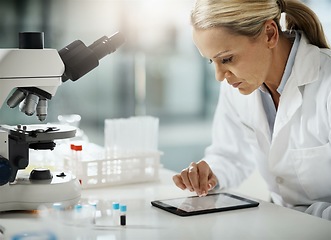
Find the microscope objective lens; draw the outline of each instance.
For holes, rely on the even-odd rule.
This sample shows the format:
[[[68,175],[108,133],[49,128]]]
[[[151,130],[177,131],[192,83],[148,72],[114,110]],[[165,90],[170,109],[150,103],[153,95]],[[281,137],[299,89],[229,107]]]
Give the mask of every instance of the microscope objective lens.
[[[36,114],[38,118],[40,121],[44,121],[46,119],[47,115],[47,100],[45,99],[40,99],[37,105],[36,110]]]
[[[21,111],[25,113],[26,115],[30,116],[34,114],[36,110],[37,105],[39,101],[39,97],[37,95],[33,94],[29,94],[26,98],[21,109]]]
[[[19,103],[23,101],[25,99],[26,95],[26,93],[22,90],[18,88],[7,101],[7,105],[11,108],[14,108],[19,105]]]

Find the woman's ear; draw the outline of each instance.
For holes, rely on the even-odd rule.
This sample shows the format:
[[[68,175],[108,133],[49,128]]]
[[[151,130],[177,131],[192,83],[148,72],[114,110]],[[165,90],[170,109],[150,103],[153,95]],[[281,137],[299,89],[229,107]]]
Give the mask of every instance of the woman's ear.
[[[264,33],[266,37],[266,42],[269,49],[270,49],[274,48],[277,44],[279,39],[279,32],[278,27],[275,21],[273,20],[267,20],[265,23],[264,29]]]

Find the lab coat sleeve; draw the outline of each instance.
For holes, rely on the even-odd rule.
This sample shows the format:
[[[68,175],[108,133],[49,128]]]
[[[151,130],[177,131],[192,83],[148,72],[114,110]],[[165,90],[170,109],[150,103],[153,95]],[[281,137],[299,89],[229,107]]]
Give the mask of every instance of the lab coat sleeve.
[[[218,185],[222,188],[236,187],[252,172],[255,167],[254,155],[255,135],[252,129],[248,126],[244,124],[238,113],[238,107],[243,107],[240,102],[235,103],[238,96],[234,91],[239,91],[236,89],[230,89],[231,86],[224,80],[221,85],[219,98],[214,117],[212,131],[212,142],[210,146],[206,148],[204,159],[209,165],[216,176],[218,180]]]
[[[327,202],[316,202],[309,206],[294,206],[293,209],[318,217],[328,220],[331,220],[331,203]]]
[[[302,211],[315,216],[320,217],[324,219],[331,220],[331,203],[329,202],[316,202],[312,204],[304,209],[300,210]],[[331,94],[329,94],[328,97],[327,108],[328,116],[329,126],[331,126]],[[329,142],[331,142],[331,131],[329,128]]]
[[[305,212],[312,215],[323,218],[324,219],[331,220],[331,203],[325,202],[317,202],[309,206]]]
[[[305,212],[312,215],[323,218],[324,219],[331,220],[331,203],[329,202],[315,202],[306,209]],[[327,107],[328,115],[329,126],[331,126],[331,94],[329,94],[328,99]],[[331,142],[331,130],[329,130],[329,142]]]

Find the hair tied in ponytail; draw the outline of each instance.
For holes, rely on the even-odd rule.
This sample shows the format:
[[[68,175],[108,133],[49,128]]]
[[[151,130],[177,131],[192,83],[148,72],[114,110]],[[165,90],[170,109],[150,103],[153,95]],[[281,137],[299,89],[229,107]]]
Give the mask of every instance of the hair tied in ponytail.
[[[277,0],[277,4],[279,7],[281,11],[281,13],[287,12],[286,11],[286,1],[284,0]]]

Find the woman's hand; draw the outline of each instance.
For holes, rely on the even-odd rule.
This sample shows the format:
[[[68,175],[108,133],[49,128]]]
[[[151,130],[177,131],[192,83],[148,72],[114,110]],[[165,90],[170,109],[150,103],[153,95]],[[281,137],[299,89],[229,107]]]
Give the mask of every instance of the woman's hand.
[[[183,190],[187,189],[192,192],[195,191],[198,196],[206,196],[208,192],[214,188],[217,184],[217,179],[208,164],[203,160],[196,163],[192,162],[189,167],[182,170],[180,174],[173,175],[173,180],[177,187],[181,188]]]

